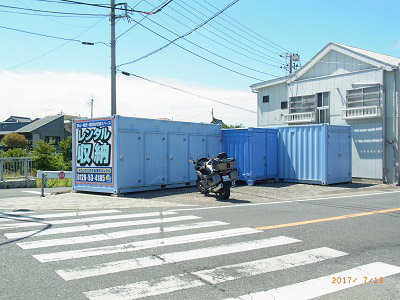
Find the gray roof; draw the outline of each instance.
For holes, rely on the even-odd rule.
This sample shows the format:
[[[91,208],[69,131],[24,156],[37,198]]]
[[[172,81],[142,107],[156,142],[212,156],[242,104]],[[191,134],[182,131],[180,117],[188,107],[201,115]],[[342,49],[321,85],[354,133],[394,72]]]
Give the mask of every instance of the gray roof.
[[[362,55],[370,57],[376,60],[384,63],[389,65],[396,66],[400,64],[400,58],[379,53],[359,48],[337,43],[332,43],[352,51],[355,52],[362,54]]]
[[[24,133],[31,132],[54,121],[60,118],[62,118],[65,116],[63,115],[56,115],[52,116],[47,116],[41,119],[35,121],[15,131],[18,133]]]
[[[254,92],[257,92],[259,89],[283,83],[289,83],[299,78],[313,66],[318,62],[320,57],[324,56],[328,52],[332,50],[339,51],[347,55],[366,62],[377,67],[390,71],[393,69],[399,68],[400,62],[400,58],[395,57],[371,51],[349,46],[332,42],[330,42],[321,50],[310,60],[297,71],[287,76],[266,81],[257,83],[250,86]]]
[[[12,132],[21,128],[27,125],[27,122],[0,122],[0,133],[3,134],[5,134],[2,132]]]
[[[11,116],[6,120],[4,121],[7,122],[32,122],[32,120],[31,119],[27,117]]]

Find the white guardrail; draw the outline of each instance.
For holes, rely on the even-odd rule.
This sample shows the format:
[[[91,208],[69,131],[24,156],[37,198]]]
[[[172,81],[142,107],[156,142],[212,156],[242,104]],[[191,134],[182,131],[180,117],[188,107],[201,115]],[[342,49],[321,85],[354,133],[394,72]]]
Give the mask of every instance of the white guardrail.
[[[37,173],[37,178],[38,178],[42,179],[41,186],[41,196],[44,197],[44,187],[48,187],[47,180],[49,178],[63,179],[70,178],[72,179],[73,177],[73,172],[71,171],[44,171],[38,170]]]

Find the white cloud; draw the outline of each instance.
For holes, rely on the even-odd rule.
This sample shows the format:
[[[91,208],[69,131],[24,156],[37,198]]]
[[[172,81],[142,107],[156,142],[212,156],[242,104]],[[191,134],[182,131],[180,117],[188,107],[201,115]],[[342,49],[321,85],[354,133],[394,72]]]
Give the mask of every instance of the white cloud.
[[[0,96],[0,121],[5,120],[9,115],[26,116],[33,118],[64,112],[65,114],[78,115],[85,117],[90,116],[90,108],[86,104],[93,97],[94,101],[94,117],[106,116],[110,115],[110,80],[108,76],[88,73],[25,72],[2,72],[0,76],[0,80],[2,88]],[[256,114],[247,112],[190,95],[132,77],[119,76],[117,83],[117,113],[124,116],[151,118],[171,118],[178,120],[196,122],[211,122],[211,108],[214,108],[214,115],[228,124],[242,123],[248,126],[256,126]],[[155,80],[201,95],[251,110],[256,112],[256,96],[249,91],[221,89],[197,86],[180,81],[162,78]]]

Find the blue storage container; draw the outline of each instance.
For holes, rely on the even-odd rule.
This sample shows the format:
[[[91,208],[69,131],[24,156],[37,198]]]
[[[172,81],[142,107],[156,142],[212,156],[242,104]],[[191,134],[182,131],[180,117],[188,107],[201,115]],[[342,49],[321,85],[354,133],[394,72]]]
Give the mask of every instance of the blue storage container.
[[[124,117],[118,116],[95,119],[73,120],[73,189],[79,191],[85,191],[118,194],[128,192],[151,190],[173,187],[195,185],[196,175],[193,164],[189,163],[189,159],[218,155],[222,150],[220,125],[183,122]]]
[[[223,151],[227,153],[229,157],[233,157],[236,161],[236,166],[239,172],[240,178],[238,179],[246,181],[250,185],[254,185],[254,181],[272,178],[277,179],[277,129],[257,128],[249,128],[247,129],[226,129],[222,130],[222,135]]]
[[[297,126],[283,127],[278,129],[279,133],[278,152],[278,165],[279,178],[288,182],[301,182],[327,185],[336,183],[351,182],[352,178],[351,165],[351,126],[339,126],[320,124],[322,125]]]

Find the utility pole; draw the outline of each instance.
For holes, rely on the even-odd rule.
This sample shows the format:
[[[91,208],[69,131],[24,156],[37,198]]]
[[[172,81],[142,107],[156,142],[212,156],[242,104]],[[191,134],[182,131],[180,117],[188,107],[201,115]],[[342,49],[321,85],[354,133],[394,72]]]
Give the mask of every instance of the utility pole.
[[[280,67],[285,69],[290,72],[288,73],[290,74],[300,66],[297,62],[301,61],[300,60],[300,58],[299,54],[292,53],[288,53],[279,56],[286,59],[286,63],[282,66]],[[289,64],[287,64],[287,60],[289,57]]]
[[[93,101],[94,103],[93,97],[90,102],[91,108],[91,118],[93,118]]]
[[[115,0],[111,0],[111,13],[110,17],[111,25],[111,115],[115,115],[116,113],[116,50],[115,29],[115,18],[116,20],[115,11]]]

